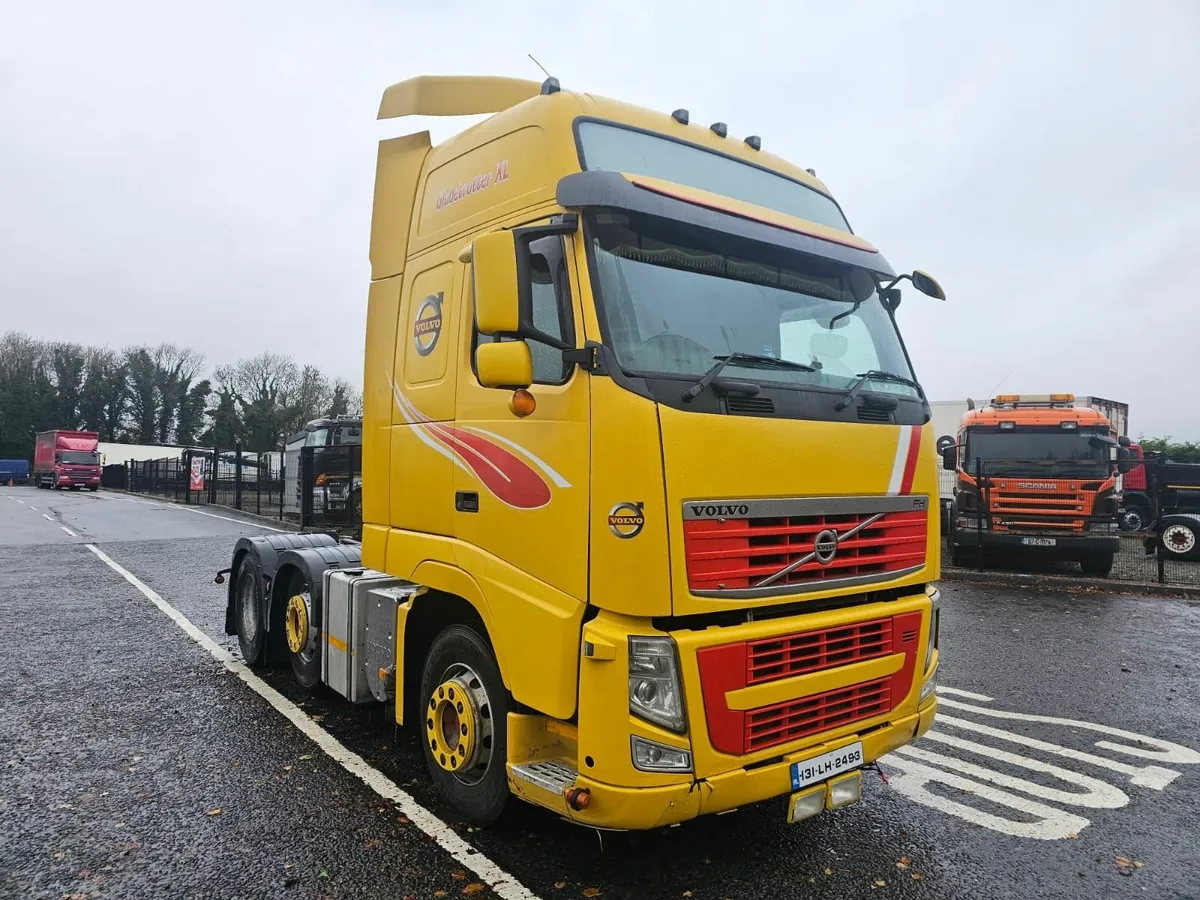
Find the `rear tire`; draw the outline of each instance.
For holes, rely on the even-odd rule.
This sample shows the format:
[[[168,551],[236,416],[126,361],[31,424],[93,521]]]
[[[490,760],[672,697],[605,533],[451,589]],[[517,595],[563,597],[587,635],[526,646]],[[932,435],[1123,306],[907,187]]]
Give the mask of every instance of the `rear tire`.
[[[258,568],[248,557],[239,567],[234,591],[235,619],[239,644],[244,660],[249,666],[257,668],[265,666],[266,661],[265,655],[266,633],[264,628],[262,583]]]
[[[286,648],[296,682],[302,689],[311,690],[320,682],[321,666],[319,635],[315,633],[318,612],[315,608],[310,584],[299,571],[293,571],[284,600],[283,622],[286,639]]]
[[[1084,575],[1102,578],[1108,578],[1113,566],[1115,553],[1096,553],[1081,560],[1081,567]]]
[[[1122,531],[1133,533],[1143,531],[1151,518],[1141,506],[1134,506],[1126,507],[1121,514],[1120,521],[1120,526]]]
[[[1163,549],[1168,558],[1179,559],[1193,559],[1200,558],[1200,536],[1197,532],[1197,528],[1189,523],[1173,522],[1165,526],[1162,532],[1161,543]]]
[[[423,743],[426,762],[439,794],[471,823],[481,827],[493,824],[502,814],[510,797],[506,771],[507,753],[506,723],[511,704],[494,655],[485,640],[473,628],[452,624],[436,637],[426,658],[421,679],[422,717],[418,726],[424,737]]]

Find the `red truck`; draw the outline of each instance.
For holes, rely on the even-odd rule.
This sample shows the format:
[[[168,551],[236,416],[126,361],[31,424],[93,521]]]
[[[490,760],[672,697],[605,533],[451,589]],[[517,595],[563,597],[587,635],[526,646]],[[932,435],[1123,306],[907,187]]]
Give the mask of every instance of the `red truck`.
[[[98,436],[96,432],[66,430],[52,430],[37,434],[35,443],[34,466],[34,480],[38,488],[60,489],[66,486],[73,490],[85,487],[92,491],[97,491],[100,485],[101,473],[100,455],[98,451]]]

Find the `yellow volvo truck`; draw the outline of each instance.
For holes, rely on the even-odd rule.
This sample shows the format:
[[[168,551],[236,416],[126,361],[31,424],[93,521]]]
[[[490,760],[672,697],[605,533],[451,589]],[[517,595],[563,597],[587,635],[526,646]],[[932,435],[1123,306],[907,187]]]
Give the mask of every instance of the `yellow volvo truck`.
[[[589,826],[643,830],[786,795],[791,822],[859,800],[862,768],[928,730],[936,710],[939,549],[931,415],[895,323],[900,280],[944,300],[938,283],[921,271],[898,277],[877,249],[852,232],[839,206],[816,175],[765,152],[758,136],[734,139],[723,124],[697,125],[682,108],[667,115],[545,84],[487,77],[419,77],[386,89],[378,117],[491,115],[438,147],[425,132],[380,142],[375,186],[364,376],[362,544],[316,535],[279,535],[238,541],[229,573],[227,625],[250,665],[290,664],[301,686],[327,685],[353,702],[394,704],[396,720],[420,734],[429,770],[444,798],[475,824],[493,823],[512,795]]]

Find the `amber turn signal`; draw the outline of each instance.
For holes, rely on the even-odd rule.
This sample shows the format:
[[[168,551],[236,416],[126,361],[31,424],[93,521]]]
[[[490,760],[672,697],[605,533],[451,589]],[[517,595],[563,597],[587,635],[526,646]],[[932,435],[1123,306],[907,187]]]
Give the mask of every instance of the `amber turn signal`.
[[[579,811],[587,809],[590,803],[590,791],[586,788],[572,787],[565,792],[565,798],[569,807],[574,810]]]
[[[515,390],[510,400],[510,408],[513,413],[519,417],[525,417],[533,413],[536,408],[536,401],[533,395],[527,390],[523,389]]]

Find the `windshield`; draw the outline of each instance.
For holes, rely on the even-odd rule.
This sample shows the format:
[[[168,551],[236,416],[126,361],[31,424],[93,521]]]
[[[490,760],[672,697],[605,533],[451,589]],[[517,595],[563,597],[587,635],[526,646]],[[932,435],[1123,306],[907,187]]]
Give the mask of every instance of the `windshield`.
[[[1109,449],[1107,445],[1093,446],[1091,439],[1100,435],[1096,432],[1015,430],[1003,432],[968,432],[964,468],[971,473],[976,472],[976,459],[982,460],[984,473],[993,475],[1028,476],[1099,477],[1107,476],[1109,467]]]
[[[640,374],[699,378],[713,365],[715,355],[741,353],[768,356],[812,367],[815,371],[772,369],[731,361],[721,374],[794,386],[846,390],[860,374],[874,369],[913,379],[894,323],[875,292],[875,281],[869,273],[809,257],[788,256],[783,265],[767,256],[778,252],[755,245],[739,245],[737,254],[713,245],[713,237],[658,220],[615,214],[594,215],[591,229],[599,300],[610,343],[623,369]],[[863,389],[917,397],[910,385],[869,381]]]
[[[100,461],[100,456],[98,452],[90,451],[61,451],[59,455],[59,461],[64,464],[81,465],[99,465]]]

